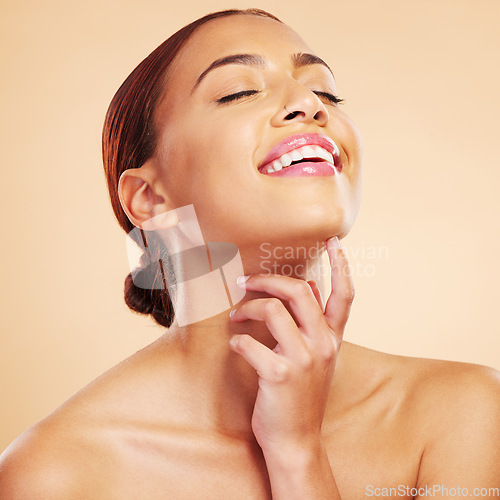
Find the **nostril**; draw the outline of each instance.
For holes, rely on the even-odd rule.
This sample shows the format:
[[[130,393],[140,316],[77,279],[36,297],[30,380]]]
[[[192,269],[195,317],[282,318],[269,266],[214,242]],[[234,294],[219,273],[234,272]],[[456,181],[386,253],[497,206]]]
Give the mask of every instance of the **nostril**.
[[[290,120],[295,118],[299,113],[298,111],[294,111],[296,112],[292,112],[288,114],[285,118],[285,120]]]

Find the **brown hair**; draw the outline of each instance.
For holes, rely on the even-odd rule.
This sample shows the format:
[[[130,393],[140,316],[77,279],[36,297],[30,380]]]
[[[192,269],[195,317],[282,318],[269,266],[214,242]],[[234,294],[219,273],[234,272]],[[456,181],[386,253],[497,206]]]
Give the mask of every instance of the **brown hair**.
[[[120,87],[110,103],[105,119],[102,138],[102,149],[104,168],[112,207],[119,224],[128,234],[135,228],[123,210],[118,195],[118,184],[121,174],[128,169],[141,167],[154,153],[156,146],[156,138],[153,122],[153,117],[164,83],[166,72],[186,42],[200,26],[211,20],[232,15],[256,15],[282,22],[270,13],[259,9],[249,9],[245,10],[231,9],[208,14],[183,27],[166,40],[139,64]],[[141,273],[145,273],[145,282],[156,283],[161,282],[163,286],[159,289],[148,289],[136,287],[130,273],[125,279],[124,296],[127,306],[135,312],[152,316],[159,325],[170,327],[174,319],[174,312],[165,281],[161,266],[145,266]],[[140,234],[145,245],[146,239],[141,229]]]

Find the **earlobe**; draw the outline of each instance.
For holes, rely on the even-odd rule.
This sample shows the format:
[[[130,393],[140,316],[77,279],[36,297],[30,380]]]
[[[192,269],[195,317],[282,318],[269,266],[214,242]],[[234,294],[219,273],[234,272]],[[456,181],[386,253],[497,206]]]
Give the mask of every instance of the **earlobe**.
[[[136,227],[143,228],[144,223],[159,214],[169,210],[164,198],[151,187],[151,182],[147,179],[139,167],[138,169],[126,169],[120,176],[118,187],[118,193],[121,205],[128,218]]]

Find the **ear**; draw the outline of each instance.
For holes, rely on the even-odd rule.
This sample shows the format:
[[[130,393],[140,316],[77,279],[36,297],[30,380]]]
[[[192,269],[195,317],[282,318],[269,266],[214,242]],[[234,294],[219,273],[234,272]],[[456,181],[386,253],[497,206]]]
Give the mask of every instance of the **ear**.
[[[137,227],[142,228],[144,223],[156,216],[171,209],[165,194],[161,190],[160,184],[156,182],[150,165],[147,161],[142,167],[126,170],[121,174],[118,185],[118,194],[122,207],[130,221]]]

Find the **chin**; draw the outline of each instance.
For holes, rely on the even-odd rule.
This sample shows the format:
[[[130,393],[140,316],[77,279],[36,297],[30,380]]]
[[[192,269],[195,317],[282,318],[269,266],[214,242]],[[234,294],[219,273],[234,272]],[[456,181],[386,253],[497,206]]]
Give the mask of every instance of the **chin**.
[[[332,236],[336,236],[340,239],[346,236],[352,227],[354,223],[358,210],[346,205],[341,206],[337,205],[326,209],[323,207],[319,207],[312,213],[310,213],[306,219],[300,218],[302,230],[297,231],[297,223],[294,232],[299,239],[308,239],[312,241],[325,241]]]
[[[354,222],[355,215],[350,212],[336,211],[333,215],[330,213],[320,217],[294,218],[290,217],[286,224],[282,224],[279,228],[265,235],[262,235],[262,239],[272,245],[280,246],[284,245],[302,247],[314,246],[325,241],[331,237],[336,236],[340,239],[344,238],[350,230]],[[266,235],[267,239],[264,239]]]
[[[257,213],[251,210],[240,213],[233,211],[228,211],[218,217],[214,213],[200,221],[205,241],[223,241],[233,243],[240,249],[245,248],[257,247],[264,242],[273,246],[308,246],[323,242],[334,235],[340,239],[346,236],[352,227],[357,214],[357,206],[353,203],[335,204],[315,203],[301,206],[295,205],[293,212],[289,206],[286,213],[275,211]]]

